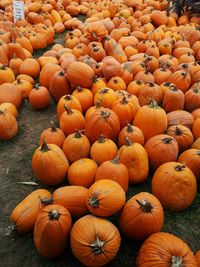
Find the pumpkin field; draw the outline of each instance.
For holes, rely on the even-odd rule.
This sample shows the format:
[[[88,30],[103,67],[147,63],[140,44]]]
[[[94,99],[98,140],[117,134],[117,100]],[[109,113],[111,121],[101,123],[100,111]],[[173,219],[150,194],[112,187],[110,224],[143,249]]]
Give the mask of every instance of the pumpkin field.
[[[200,16],[194,14],[188,9],[184,9],[179,17],[175,12],[167,13],[168,0],[24,0],[24,18],[14,22],[13,7],[13,0],[0,0],[0,188],[1,212],[0,229],[0,267],[49,267],[58,266],[77,267],[81,266],[140,267],[200,267],[200,89]]]

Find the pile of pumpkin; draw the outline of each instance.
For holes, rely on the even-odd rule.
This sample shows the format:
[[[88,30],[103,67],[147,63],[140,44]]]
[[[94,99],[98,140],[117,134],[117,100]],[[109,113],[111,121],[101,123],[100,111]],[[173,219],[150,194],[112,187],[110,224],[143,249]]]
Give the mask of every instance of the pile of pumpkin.
[[[35,109],[42,109],[48,106],[52,97],[57,103],[58,128],[51,121],[51,127],[42,132],[38,147],[33,154],[32,167],[36,177],[45,185],[56,186],[67,179],[69,185],[57,188],[52,195],[49,191],[42,189],[34,191],[18,204],[11,214],[11,220],[20,233],[27,233],[34,230],[34,242],[39,253],[48,258],[54,258],[64,251],[69,234],[72,252],[85,266],[101,266],[113,259],[119,250],[121,238],[119,230],[132,240],[144,242],[137,256],[136,266],[159,266],[165,263],[171,266],[200,266],[198,252],[197,255],[198,265],[189,247],[179,238],[170,234],[160,232],[163,226],[164,216],[163,208],[177,212],[187,209],[194,201],[197,191],[197,181],[200,177],[200,66],[198,62],[200,55],[200,34],[198,30],[199,19],[184,13],[179,19],[174,13],[168,18],[165,12],[167,1],[146,0],[142,1],[69,1],[57,2],[60,11],[66,19],[64,26],[70,31],[66,33],[66,46],[56,44],[36,60],[30,57],[26,58],[22,54],[28,50],[28,37],[19,37],[19,32],[12,28],[8,31],[17,42],[2,42],[0,64],[0,114],[0,140],[9,140],[17,134],[17,109],[25,97]],[[126,195],[129,186],[145,182],[152,172],[152,193],[142,192],[133,196],[126,202]],[[62,6],[73,16],[82,13],[88,15],[85,23],[64,13]],[[113,215],[119,215],[119,229],[107,219]],[[41,3],[27,1],[28,11],[34,12],[29,6],[42,8]],[[43,22],[36,25],[33,29],[51,29],[51,26],[42,26]],[[2,62],[2,57],[5,53],[6,63]],[[72,226],[72,217],[77,220]],[[35,85],[35,79],[40,81]],[[152,253],[156,257],[151,259]]]

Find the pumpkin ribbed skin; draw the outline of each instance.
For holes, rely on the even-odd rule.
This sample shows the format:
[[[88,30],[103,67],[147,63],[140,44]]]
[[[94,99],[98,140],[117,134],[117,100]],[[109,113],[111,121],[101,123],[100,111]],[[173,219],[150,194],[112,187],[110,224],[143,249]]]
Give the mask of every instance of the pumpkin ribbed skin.
[[[44,207],[41,200],[47,199],[51,197],[51,193],[48,191],[44,189],[39,189],[32,192],[27,196],[15,207],[10,216],[10,220],[16,225],[17,230],[21,233],[27,233],[33,230],[34,228],[35,222],[38,216],[39,211]]]
[[[148,239],[146,239],[139,251],[136,261],[136,267],[156,267],[161,266],[166,267],[181,266],[194,267],[198,267],[193,254],[191,250],[185,242],[179,238],[174,235],[167,233],[159,232],[161,233],[156,233],[151,235]],[[175,265],[178,261],[180,263]],[[174,264],[171,263],[173,263],[174,260]],[[173,261],[172,260],[173,257]]]
[[[101,217],[107,217],[115,214],[119,212],[125,203],[125,193],[121,186],[116,182],[111,180],[106,179],[102,179],[97,181],[89,188],[88,193],[86,199],[86,204],[90,212],[95,215]]]
[[[151,194],[147,192],[142,192],[135,195],[130,199],[126,203],[122,210],[120,215],[119,226],[122,231],[127,237],[137,241],[141,241],[145,239],[152,234],[160,231],[163,225],[164,219],[164,213],[161,204],[157,198]]]
[[[194,175],[190,169],[184,165],[176,162],[168,162],[161,165],[156,171],[153,176],[152,181],[152,192],[160,201],[163,207],[167,209],[175,211],[179,211],[187,209],[191,205],[194,200],[196,196],[197,186],[196,179]]]
[[[84,88],[89,88],[91,87],[93,83],[93,79],[95,75],[94,71],[90,66],[85,63],[81,62],[72,62],[68,67],[67,69],[66,76],[69,82],[70,82],[76,86],[80,86]]]
[[[5,83],[1,85],[0,86],[0,104],[7,102],[9,102],[13,104],[18,108],[21,104],[22,100],[22,95],[20,89],[15,86],[14,84],[10,83]]]
[[[63,186],[65,187],[61,187],[55,190],[52,196],[53,200],[53,204],[59,204],[63,206],[69,211],[71,215],[76,217],[80,217],[88,213],[89,212],[86,205],[85,200],[86,197],[88,192],[88,189],[84,187],[80,186]]]
[[[11,113],[0,111],[0,140],[9,140],[15,137],[18,131],[18,124],[16,119]]]
[[[71,216],[68,210],[62,206],[58,204],[57,205],[53,204],[54,205],[49,205],[42,209],[39,214],[36,221],[34,229],[34,242],[37,249],[40,254],[45,257],[51,259],[56,257],[61,254],[64,250],[66,246],[67,242],[67,238],[70,232],[71,227],[72,223]]]
[[[120,234],[117,228],[111,222],[107,220],[102,218],[98,218],[92,215],[86,215],[78,220],[73,226],[70,235],[70,242],[73,254],[77,257],[76,258],[86,266],[101,266],[106,264],[113,259],[116,255],[118,251],[120,246],[121,240]]]
[[[57,145],[53,144],[48,144],[48,146],[44,140],[43,144],[35,150],[35,151],[32,158],[32,168],[36,176],[43,184],[48,185],[54,185],[58,184],[64,180],[66,176],[69,165],[68,161],[63,151]]]

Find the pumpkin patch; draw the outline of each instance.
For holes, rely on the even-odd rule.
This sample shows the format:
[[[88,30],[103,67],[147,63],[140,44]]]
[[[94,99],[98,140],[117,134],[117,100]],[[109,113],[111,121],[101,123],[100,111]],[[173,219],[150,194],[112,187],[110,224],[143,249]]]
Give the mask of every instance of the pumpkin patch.
[[[2,266],[108,266],[169,266],[173,267],[190,266],[197,267],[199,263],[198,252],[200,248],[199,214],[200,144],[200,103],[199,92],[200,70],[200,45],[199,18],[192,8],[183,8],[180,15],[171,12],[169,8],[172,2],[165,0],[104,0],[100,1],[88,0],[24,0],[24,19],[14,19],[15,0],[2,0],[0,4],[0,173],[2,204],[2,221],[7,237],[2,239],[3,244],[0,251]],[[4,229],[0,228],[0,232],[4,234]]]

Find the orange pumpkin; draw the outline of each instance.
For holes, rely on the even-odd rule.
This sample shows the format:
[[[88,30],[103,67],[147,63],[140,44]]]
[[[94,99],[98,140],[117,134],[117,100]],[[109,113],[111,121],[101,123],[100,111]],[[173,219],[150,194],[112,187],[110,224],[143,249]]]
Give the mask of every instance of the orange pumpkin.
[[[47,88],[38,84],[36,84],[34,88],[30,91],[29,96],[29,101],[32,107],[37,110],[45,109],[50,103],[51,98],[49,92]]]
[[[44,257],[51,259],[56,257],[63,252],[65,248],[67,243],[67,239],[71,229],[72,221],[71,216],[68,210],[62,206],[58,204],[52,204],[54,205],[49,205],[42,209],[38,215],[35,225],[34,230],[34,242],[38,252]]]
[[[127,138],[134,143],[138,143],[142,145],[144,145],[144,137],[142,132],[139,128],[128,123],[124,128],[122,128],[118,136],[118,146],[120,147],[125,144]]]
[[[0,136],[0,140],[9,140],[15,137],[18,132],[18,124],[16,119],[11,113],[2,111],[0,109],[0,129],[1,127]]]
[[[109,221],[102,218],[99,218],[92,215],[86,215],[75,222],[72,228],[70,235],[70,243],[72,251],[75,256],[80,262],[86,266],[102,266],[106,264],[113,259],[116,255],[118,251],[120,246],[121,240],[120,234],[117,228]]]

